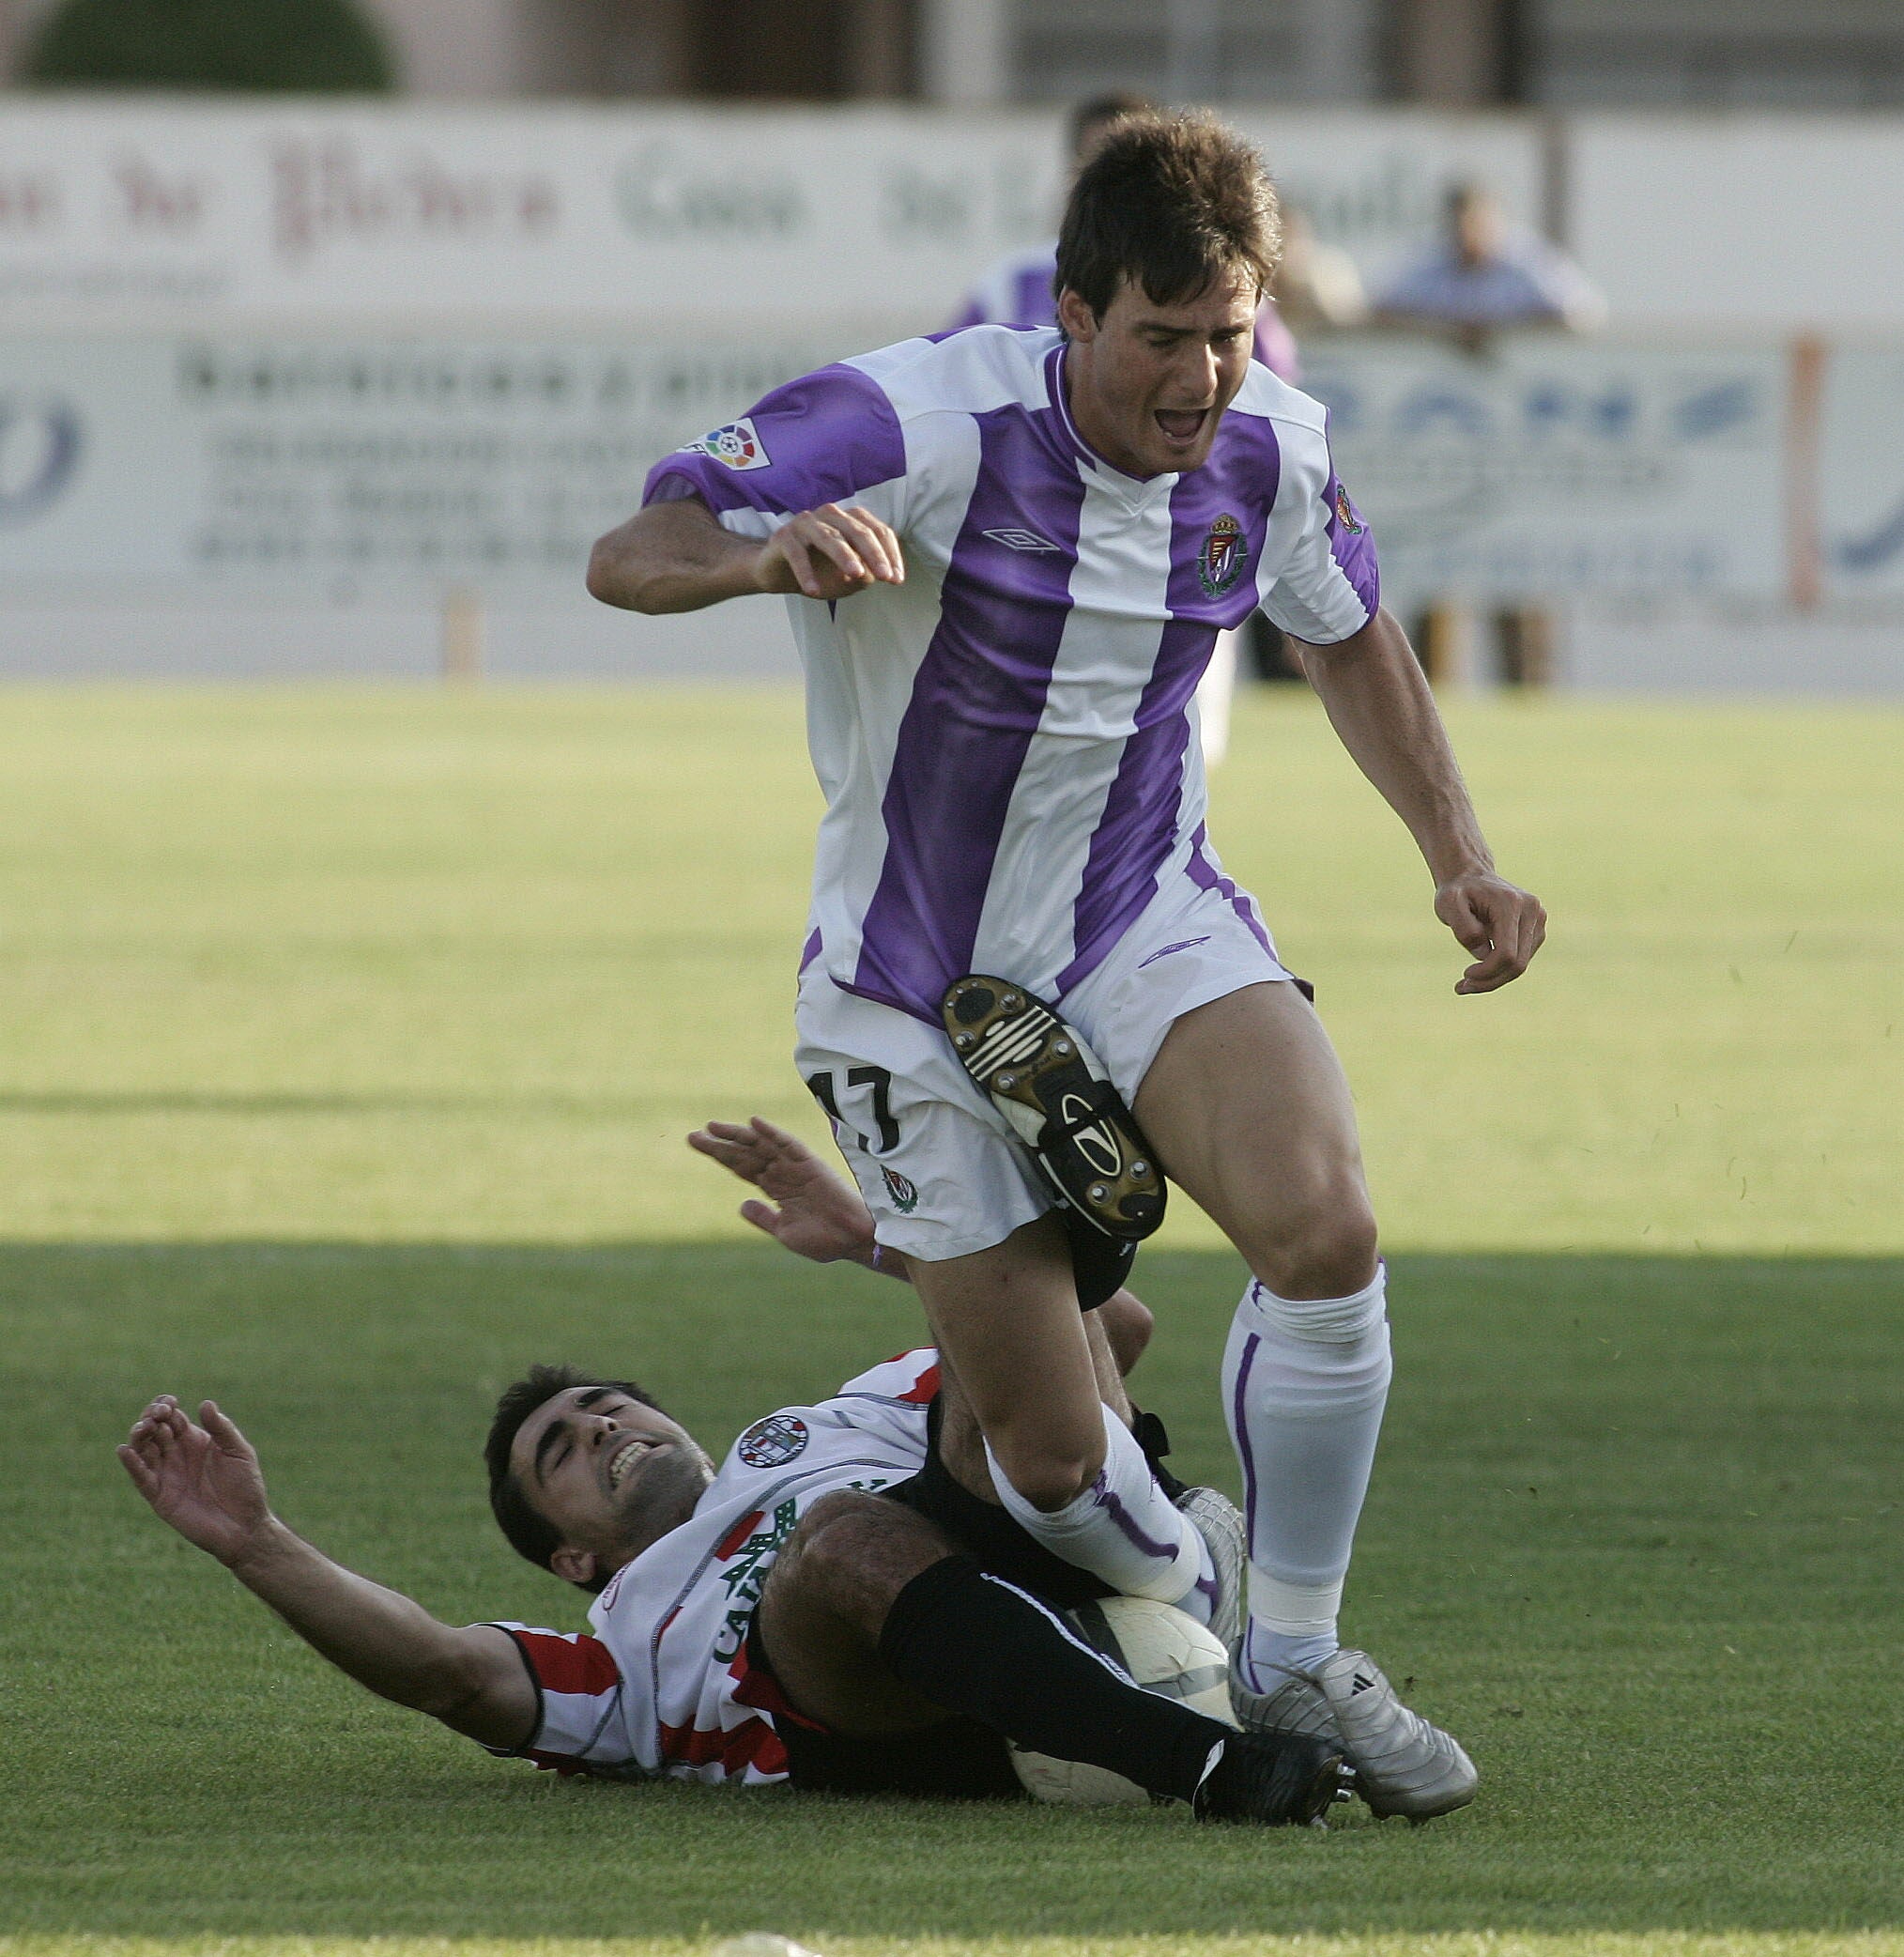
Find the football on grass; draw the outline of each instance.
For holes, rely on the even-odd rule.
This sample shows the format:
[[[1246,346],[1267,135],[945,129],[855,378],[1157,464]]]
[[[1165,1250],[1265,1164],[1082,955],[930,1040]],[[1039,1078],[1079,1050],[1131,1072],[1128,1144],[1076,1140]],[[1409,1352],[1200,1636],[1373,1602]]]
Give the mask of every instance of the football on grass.
[[[1129,1674],[1144,1689],[1175,1699],[1208,1717],[1235,1726],[1227,1691],[1227,1653],[1211,1631],[1176,1608],[1140,1597],[1115,1596],[1080,1607],[1067,1615],[1081,1637]],[[1144,1805],[1150,1796],[1139,1784],[1102,1767],[1062,1760],[1013,1747],[1010,1757],[1021,1782],[1035,1798],[1052,1804],[1076,1806]]]

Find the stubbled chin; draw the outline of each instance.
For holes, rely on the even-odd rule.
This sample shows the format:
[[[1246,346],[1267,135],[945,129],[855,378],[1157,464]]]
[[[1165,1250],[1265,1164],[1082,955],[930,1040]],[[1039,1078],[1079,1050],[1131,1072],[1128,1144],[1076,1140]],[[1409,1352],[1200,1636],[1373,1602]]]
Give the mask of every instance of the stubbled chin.
[[[688,1519],[711,1478],[704,1457],[692,1448],[669,1446],[656,1449],[635,1465],[621,1489],[621,1513],[627,1541],[644,1548]]]

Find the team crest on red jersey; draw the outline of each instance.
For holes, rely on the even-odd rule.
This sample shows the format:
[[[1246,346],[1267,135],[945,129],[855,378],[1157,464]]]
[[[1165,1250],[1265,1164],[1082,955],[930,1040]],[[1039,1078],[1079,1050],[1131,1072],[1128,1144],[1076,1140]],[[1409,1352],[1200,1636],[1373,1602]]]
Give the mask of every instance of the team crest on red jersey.
[[[1199,553],[1196,563],[1200,581],[1207,596],[1220,597],[1235,587],[1250,551],[1239,520],[1226,512],[1215,519]]]
[[[780,1466],[797,1457],[807,1446],[810,1432],[804,1421],[792,1414],[782,1412],[768,1416],[757,1422],[741,1436],[735,1446],[740,1457],[749,1467],[769,1468]]]
[[[882,1163],[881,1174],[888,1194],[896,1209],[903,1215],[912,1213],[919,1201],[919,1190],[910,1179]]]

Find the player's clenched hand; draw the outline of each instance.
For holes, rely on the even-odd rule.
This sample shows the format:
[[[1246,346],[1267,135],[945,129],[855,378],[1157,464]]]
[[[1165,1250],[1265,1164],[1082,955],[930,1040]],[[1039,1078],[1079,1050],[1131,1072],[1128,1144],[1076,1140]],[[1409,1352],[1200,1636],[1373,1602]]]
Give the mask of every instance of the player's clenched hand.
[[[1491,872],[1477,872],[1450,879],[1437,888],[1435,907],[1438,917],[1477,961],[1467,967],[1454,989],[1460,994],[1492,992],[1522,974],[1545,938],[1546,914],[1537,898]]]
[[[760,1190],[771,1201],[748,1200],[741,1207],[741,1216],[794,1253],[818,1263],[864,1258],[873,1241],[873,1220],[862,1197],[795,1136],[757,1116],[745,1126],[713,1120],[688,1137],[689,1145]]]
[[[867,509],[828,503],[797,515],[772,534],[758,559],[758,577],[761,591],[785,594],[798,593],[816,600],[834,601],[857,593],[876,582],[897,584],[904,582],[904,565],[898,539],[891,528]]]
[[[166,1394],[152,1400],[116,1452],[135,1486],[160,1517],[197,1547],[230,1564],[264,1532],[272,1519],[257,1454],[232,1422],[210,1400],[201,1404],[199,1425],[188,1418],[175,1397]]]

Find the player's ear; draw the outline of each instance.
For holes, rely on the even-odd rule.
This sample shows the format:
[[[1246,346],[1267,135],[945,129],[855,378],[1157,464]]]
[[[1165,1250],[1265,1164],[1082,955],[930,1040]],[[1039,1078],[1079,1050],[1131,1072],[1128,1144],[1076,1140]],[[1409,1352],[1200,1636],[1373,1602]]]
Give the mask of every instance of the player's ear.
[[[1067,286],[1060,292],[1057,302],[1057,318],[1068,339],[1074,342],[1089,342],[1097,336],[1100,322],[1086,300],[1073,288]]]
[[[550,1566],[553,1573],[566,1581],[586,1586],[593,1583],[598,1574],[598,1560],[593,1552],[565,1544],[556,1549],[551,1558]]]

